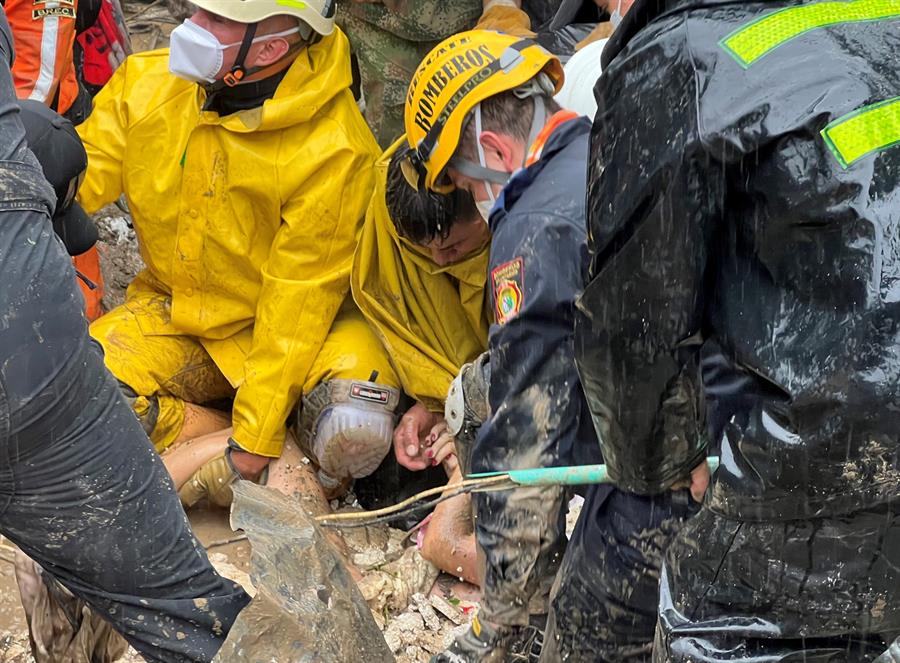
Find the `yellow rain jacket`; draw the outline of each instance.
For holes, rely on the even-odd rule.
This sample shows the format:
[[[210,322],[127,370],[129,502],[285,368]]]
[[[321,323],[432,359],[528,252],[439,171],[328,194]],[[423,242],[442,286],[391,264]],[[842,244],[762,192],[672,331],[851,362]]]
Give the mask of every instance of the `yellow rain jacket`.
[[[79,129],[90,164],[79,194],[82,205],[91,213],[125,193],[146,267],[129,289],[130,295],[156,291],[171,296],[171,319],[142,319],[142,333],[196,336],[237,391],[233,411],[234,437],[243,448],[262,455],[279,456],[288,413],[300,396],[302,384],[348,292],[350,270],[356,239],[373,188],[373,165],[379,150],[352,97],[348,41],[338,30],[299,54],[274,94],[262,107],[225,116],[202,110],[206,95],[201,87],[169,74],[167,49],[131,56],[97,97],[92,116]],[[134,357],[151,365],[154,358]]]
[[[376,165],[376,183],[359,243],[355,252],[351,282],[354,299],[387,348],[404,391],[433,411],[441,411],[451,382],[461,366],[486,349],[491,310],[485,304],[485,287],[489,245],[476,254],[456,264],[440,267],[430,257],[428,251],[398,236],[385,204],[386,174],[391,155],[404,138],[388,149]]]

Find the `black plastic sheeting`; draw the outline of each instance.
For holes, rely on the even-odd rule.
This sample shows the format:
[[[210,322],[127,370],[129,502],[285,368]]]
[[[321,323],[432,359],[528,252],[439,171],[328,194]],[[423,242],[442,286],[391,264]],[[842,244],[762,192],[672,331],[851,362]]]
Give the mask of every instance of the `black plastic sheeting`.
[[[900,87],[900,24],[897,17],[854,21],[848,12],[832,25],[813,27],[793,19],[819,2],[726,2],[722,0],[639,0],[603,51],[604,71],[596,89],[599,106],[593,130],[588,197],[592,279],[581,300],[575,354],[611,476],[620,487],[643,494],[658,494],[685,477],[707,452],[708,440],[721,447],[721,464],[705,509],[674,542],[666,565],[658,661],[773,661],[860,662],[873,660],[900,631],[900,521],[900,284],[900,146],[878,133],[898,130],[886,119],[876,128],[856,130],[851,137],[873,149],[837,148],[822,131],[884,103],[895,103]],[[728,38],[755,24],[757,35],[740,45]],[[788,20],[777,29],[759,20],[780,10]]]

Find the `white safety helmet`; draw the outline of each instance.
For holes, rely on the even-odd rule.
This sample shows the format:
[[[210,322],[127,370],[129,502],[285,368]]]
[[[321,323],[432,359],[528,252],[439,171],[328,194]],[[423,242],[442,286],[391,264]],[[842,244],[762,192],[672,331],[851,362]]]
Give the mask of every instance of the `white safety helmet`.
[[[256,23],[272,16],[281,15],[293,16],[308,24],[318,35],[327,36],[333,32],[335,21],[336,0],[192,0],[197,7],[227,19],[243,23]]]
[[[596,82],[602,73],[601,60],[601,54],[608,39],[601,39],[587,45],[575,53],[564,66],[565,77],[563,86],[553,99],[562,107],[593,119],[597,109],[597,105],[593,92]]]

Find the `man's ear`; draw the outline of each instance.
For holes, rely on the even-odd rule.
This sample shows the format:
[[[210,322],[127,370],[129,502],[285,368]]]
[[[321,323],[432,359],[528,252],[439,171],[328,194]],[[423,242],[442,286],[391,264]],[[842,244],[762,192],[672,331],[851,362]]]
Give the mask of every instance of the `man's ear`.
[[[480,139],[486,158],[492,154],[503,164],[503,170],[511,173],[516,171],[520,165],[516,161],[513,150],[513,139],[506,135],[491,131],[482,131]]]
[[[286,39],[279,37],[263,41],[256,57],[254,66],[264,67],[272,64],[283,58],[290,48],[290,45]]]

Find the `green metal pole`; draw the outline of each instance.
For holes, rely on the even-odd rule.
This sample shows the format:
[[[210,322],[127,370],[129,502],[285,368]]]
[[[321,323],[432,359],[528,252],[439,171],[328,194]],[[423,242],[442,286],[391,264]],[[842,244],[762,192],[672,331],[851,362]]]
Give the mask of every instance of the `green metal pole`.
[[[514,470],[506,472],[492,472],[469,475],[469,479],[497,476],[507,474],[514,483],[525,486],[554,485],[581,485],[606,483],[610,481],[605,464],[597,465],[571,466]],[[707,458],[711,474],[715,472],[719,464],[719,457],[712,456]]]

